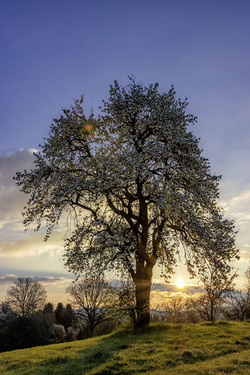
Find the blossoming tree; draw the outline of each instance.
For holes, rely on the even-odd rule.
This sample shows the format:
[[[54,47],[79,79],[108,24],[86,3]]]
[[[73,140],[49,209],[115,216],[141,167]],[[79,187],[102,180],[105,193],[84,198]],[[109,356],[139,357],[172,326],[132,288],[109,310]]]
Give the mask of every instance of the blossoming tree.
[[[116,80],[110,87],[110,97],[103,105],[103,115],[96,117],[92,114],[88,119],[84,114],[82,105],[83,99],[75,101],[75,105],[68,110],[64,110],[60,118],[53,121],[48,138],[41,147],[41,151],[36,153],[35,168],[31,171],[18,172],[16,178],[18,184],[23,192],[29,194],[28,206],[24,214],[26,226],[36,221],[38,230],[45,219],[47,226],[47,239],[64,212],[70,213],[73,218],[74,229],[71,237],[65,241],[65,263],[68,268],[78,274],[98,268],[103,271],[113,269],[130,273],[135,285],[137,313],[136,324],[142,326],[148,323],[150,318],[150,292],[153,268],[158,263],[168,278],[173,272],[181,243],[187,268],[192,275],[203,271],[208,261],[226,272],[230,270],[229,262],[238,257],[238,251],[235,246],[235,234],[233,222],[225,219],[218,205],[219,192],[218,188],[220,177],[211,175],[209,163],[201,154],[198,139],[187,128],[197,120],[194,116],[186,113],[187,100],[176,99],[173,86],[167,93],[159,93],[158,84],[145,87],[130,77],[128,86],[122,88]]]

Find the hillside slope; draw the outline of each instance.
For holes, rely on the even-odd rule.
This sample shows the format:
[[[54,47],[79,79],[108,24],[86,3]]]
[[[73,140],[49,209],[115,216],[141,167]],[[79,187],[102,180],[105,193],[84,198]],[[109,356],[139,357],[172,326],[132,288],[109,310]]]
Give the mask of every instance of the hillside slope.
[[[47,375],[51,374],[82,375],[141,374],[153,375],[172,374],[180,375],[191,374],[207,375],[214,374],[250,374],[250,322],[220,322],[214,325],[207,323],[192,325],[154,324],[140,331],[124,330],[105,336],[86,340],[8,352],[0,354],[0,374],[9,375]]]

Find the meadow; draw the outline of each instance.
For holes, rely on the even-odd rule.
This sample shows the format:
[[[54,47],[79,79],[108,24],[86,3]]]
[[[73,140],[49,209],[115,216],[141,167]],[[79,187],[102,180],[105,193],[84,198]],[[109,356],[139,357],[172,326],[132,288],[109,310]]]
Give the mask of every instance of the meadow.
[[[75,341],[71,343],[64,343],[7,352],[0,354],[0,374],[9,375],[64,375],[107,375],[138,374],[153,375],[174,374],[178,375],[193,374],[206,375],[235,374],[250,374],[250,321],[242,322],[221,322],[214,324],[209,323],[191,324],[177,324],[153,323],[143,329],[135,331],[131,329],[122,329],[107,335],[80,341]]]

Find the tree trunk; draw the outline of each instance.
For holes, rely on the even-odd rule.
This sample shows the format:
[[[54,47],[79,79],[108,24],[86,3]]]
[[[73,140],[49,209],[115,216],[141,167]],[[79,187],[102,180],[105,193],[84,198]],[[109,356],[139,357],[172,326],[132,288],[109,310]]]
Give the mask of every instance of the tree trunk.
[[[211,318],[211,322],[215,323],[213,322],[215,322],[214,309],[214,304],[212,300],[211,302],[210,310]]]
[[[92,338],[94,337],[94,324],[90,323],[89,327],[88,328],[89,337]]]
[[[150,294],[152,278],[152,269],[145,264],[137,262],[137,270],[134,281],[136,289],[136,314],[135,327],[138,328],[142,327],[150,323]]]

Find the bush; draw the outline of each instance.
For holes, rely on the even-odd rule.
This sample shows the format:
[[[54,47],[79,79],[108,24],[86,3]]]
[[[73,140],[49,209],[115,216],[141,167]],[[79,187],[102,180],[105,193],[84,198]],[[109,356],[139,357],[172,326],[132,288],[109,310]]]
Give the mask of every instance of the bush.
[[[75,341],[77,336],[77,333],[73,327],[72,326],[67,328],[66,337],[66,341],[68,342]]]
[[[65,329],[63,325],[55,324],[53,324],[52,327],[52,335],[51,342],[56,343],[60,343],[65,341],[66,337],[66,333]]]
[[[111,333],[116,327],[117,326],[116,321],[115,319],[110,319],[101,323],[95,327],[94,332],[94,336],[99,336]]]
[[[6,351],[18,349],[29,348],[34,346],[38,346],[45,345],[49,343],[50,335],[50,328],[46,322],[43,318],[42,314],[35,314],[31,316],[21,316],[8,321],[5,325],[1,327],[0,334],[1,338],[0,345],[0,351]]]

